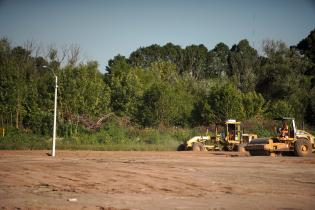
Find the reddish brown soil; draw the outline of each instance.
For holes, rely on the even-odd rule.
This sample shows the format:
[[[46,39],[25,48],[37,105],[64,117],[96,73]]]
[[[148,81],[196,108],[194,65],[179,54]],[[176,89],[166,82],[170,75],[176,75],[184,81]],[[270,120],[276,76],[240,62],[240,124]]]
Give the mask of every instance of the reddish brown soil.
[[[280,210],[289,209],[315,209],[315,158],[281,157],[249,157],[243,156],[238,153],[216,153],[204,152],[200,153],[186,152],[119,152],[57,151],[55,158],[47,156],[48,151],[0,151],[0,209],[105,209],[109,210],[126,209],[209,209],[213,210],[234,209],[276,209]]]

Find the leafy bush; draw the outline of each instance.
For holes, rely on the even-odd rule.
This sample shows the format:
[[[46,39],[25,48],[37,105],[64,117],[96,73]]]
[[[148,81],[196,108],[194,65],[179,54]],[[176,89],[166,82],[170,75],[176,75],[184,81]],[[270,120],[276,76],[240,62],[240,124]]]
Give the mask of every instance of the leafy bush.
[[[258,115],[259,115],[263,114],[265,110],[264,106],[265,104],[265,100],[261,94],[254,92],[247,92],[249,93],[244,93],[242,96],[242,102],[246,119],[249,119]]]
[[[267,129],[262,126],[264,125],[258,124],[257,124],[255,128],[254,133],[257,134],[257,135],[259,138],[264,137],[270,137],[275,135],[275,133],[274,132]]]
[[[294,110],[293,108],[287,101],[283,100],[279,100],[272,103],[271,104],[267,111],[266,115],[270,118],[288,117],[292,117],[294,114]]]
[[[49,149],[51,142],[49,141],[49,137],[45,136],[36,135],[36,134],[22,132],[22,131],[15,128],[7,128],[4,137],[0,137],[0,149]]]

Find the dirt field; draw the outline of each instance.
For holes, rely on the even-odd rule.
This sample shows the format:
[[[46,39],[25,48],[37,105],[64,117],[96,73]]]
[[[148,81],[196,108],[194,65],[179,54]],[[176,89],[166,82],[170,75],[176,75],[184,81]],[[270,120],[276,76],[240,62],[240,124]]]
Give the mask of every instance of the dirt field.
[[[213,210],[234,209],[315,209],[315,158],[279,157],[246,157],[236,153],[215,153],[205,152],[201,153],[185,152],[121,152],[57,151],[55,158],[46,155],[47,151],[0,151],[0,209],[105,209],[109,210],[124,209],[207,209]]]

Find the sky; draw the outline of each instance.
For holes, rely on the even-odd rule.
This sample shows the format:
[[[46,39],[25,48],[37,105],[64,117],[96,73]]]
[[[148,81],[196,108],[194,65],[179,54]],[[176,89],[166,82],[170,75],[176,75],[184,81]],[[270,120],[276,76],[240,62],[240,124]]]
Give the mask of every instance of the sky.
[[[270,39],[284,41],[288,46],[296,44],[310,33],[315,27],[315,0],[185,0],[72,0],[0,0],[0,37],[5,37],[9,39],[13,46],[23,46],[28,40],[44,48],[51,45],[59,48],[72,45],[80,46],[83,61],[96,60],[100,64],[99,69],[104,72],[109,59],[119,54],[128,57],[131,52],[139,48],[155,44],[164,45],[169,42],[179,45],[184,48],[189,45],[196,44],[203,44],[210,50],[214,48],[216,44],[222,42],[231,47],[243,39],[248,39],[251,45],[260,52],[263,40]]]

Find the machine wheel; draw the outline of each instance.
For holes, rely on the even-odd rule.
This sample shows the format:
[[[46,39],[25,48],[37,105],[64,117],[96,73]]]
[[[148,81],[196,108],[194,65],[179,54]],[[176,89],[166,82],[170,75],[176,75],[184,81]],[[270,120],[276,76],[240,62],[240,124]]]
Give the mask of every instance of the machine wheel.
[[[177,151],[185,151],[186,149],[186,148],[185,144],[181,144],[177,147]]]
[[[204,145],[202,143],[198,142],[194,143],[193,144],[192,150],[195,151],[205,151]]]
[[[227,145],[226,146],[226,150],[229,151],[234,151],[235,149],[235,144],[229,144]]]
[[[311,155],[312,153],[312,147],[310,141],[309,141],[306,139],[299,139],[295,142],[294,147],[294,151],[296,156],[302,157],[306,157]]]

